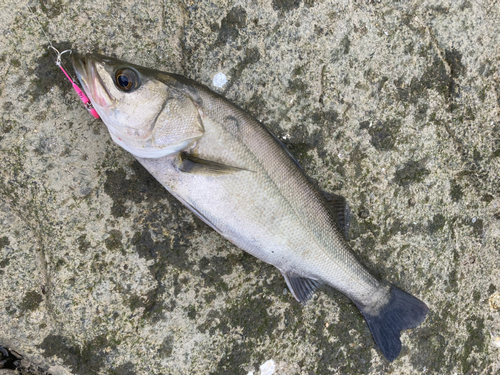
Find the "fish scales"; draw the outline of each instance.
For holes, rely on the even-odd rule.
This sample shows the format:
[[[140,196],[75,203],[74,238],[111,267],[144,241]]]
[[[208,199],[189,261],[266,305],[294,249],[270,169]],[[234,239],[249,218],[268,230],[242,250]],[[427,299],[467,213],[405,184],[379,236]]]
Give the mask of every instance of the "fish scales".
[[[261,125],[250,118],[239,117],[239,127],[241,135],[223,127],[225,114],[220,110],[214,113],[204,113],[205,133],[191,152],[201,158],[247,169],[232,178],[224,178],[209,176],[194,176],[181,173],[174,167],[169,170],[167,180],[162,178],[160,182],[175,195],[180,197],[217,228],[219,232],[247,251],[286,272],[295,272],[302,276],[320,279],[325,276],[318,270],[316,275],[312,272],[307,273],[286,263],[310,263],[309,271],[314,270],[315,265],[333,263],[331,269],[326,272],[331,276],[338,273],[339,282],[344,281],[353,286],[351,279],[356,278],[359,284],[363,275],[367,277],[367,285],[371,282],[377,286],[376,280],[356,262],[352,271],[342,266],[341,259],[352,255],[341,248],[343,240],[327,212],[321,218],[321,212],[315,213],[310,209],[320,198],[314,189],[309,188],[310,183],[284,151],[266,132],[262,132],[260,137],[245,137],[245,133],[252,134],[251,128],[262,129]],[[329,231],[336,231],[336,238],[331,235],[317,236],[318,231],[313,230],[318,218],[328,221]],[[137,158],[154,175],[158,175],[162,164],[160,160]],[[305,191],[293,189],[288,182],[290,171],[303,181],[296,185],[309,187]],[[231,144],[233,151],[226,154],[213,145],[217,142],[221,144]],[[297,262],[290,262],[289,259],[292,254],[298,258]],[[268,251],[270,243],[274,244],[274,253]],[[218,197],[216,209],[213,202],[214,197]],[[160,165],[153,170],[151,164]],[[232,108],[231,115],[239,109]],[[266,248],[267,252],[262,252],[262,248]],[[220,206],[221,202],[225,202],[224,206]],[[264,239],[256,242],[259,237]],[[209,96],[203,102],[210,100]],[[227,211],[232,213],[229,217]]]
[[[302,244],[296,243],[290,251],[304,247],[304,256],[315,252],[318,261],[335,262],[328,271],[331,276],[334,271],[341,270],[338,283],[345,281],[347,285],[343,291],[349,295],[356,296],[356,291],[349,290],[350,278],[366,284],[366,292],[372,291],[370,286],[379,287],[379,284],[353,256],[333,220],[323,197],[314,187],[301,170],[277,142],[261,124],[248,115],[221,98],[213,99],[213,95],[205,92],[204,87],[199,87],[199,94],[204,103],[208,103],[205,115],[213,120],[210,127],[205,127],[205,134],[208,138],[202,137],[192,152],[198,152],[202,158],[215,161],[220,150],[214,150],[212,140],[209,134],[213,131],[219,134],[224,131],[224,124],[230,124],[229,132],[234,136],[234,140],[219,143],[225,145],[235,142],[243,143],[244,152],[238,162],[245,163],[247,158],[254,158],[258,160],[263,177],[270,180],[271,184],[260,185],[267,187],[265,194],[285,201],[282,206],[275,208],[276,212],[281,213],[283,205],[288,205],[295,216],[295,220],[286,233],[280,233],[281,236],[292,236],[297,237],[294,232],[302,234],[296,240]],[[227,121],[227,117],[235,118],[238,122],[238,127]],[[306,250],[313,247],[311,243],[315,243],[320,253]],[[302,272],[303,276],[321,278],[325,279],[325,275],[307,275]],[[231,165],[232,160],[228,158],[220,161]],[[254,193],[251,189],[245,196],[249,197]],[[274,264],[286,272],[279,264]],[[349,269],[343,265],[349,264]],[[222,127],[217,129],[218,124]]]

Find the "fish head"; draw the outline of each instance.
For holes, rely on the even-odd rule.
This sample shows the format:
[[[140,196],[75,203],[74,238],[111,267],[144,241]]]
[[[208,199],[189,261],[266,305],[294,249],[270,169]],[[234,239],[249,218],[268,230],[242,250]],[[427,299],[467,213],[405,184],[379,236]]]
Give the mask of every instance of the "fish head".
[[[81,55],[73,54],[72,60],[78,79],[97,112],[106,125],[112,138],[117,144],[137,157],[150,158],[158,158],[176,153],[191,147],[204,133],[200,106],[196,103],[197,99],[186,90],[182,90],[183,85],[179,83],[173,75],[132,64],[113,58],[96,54]]]

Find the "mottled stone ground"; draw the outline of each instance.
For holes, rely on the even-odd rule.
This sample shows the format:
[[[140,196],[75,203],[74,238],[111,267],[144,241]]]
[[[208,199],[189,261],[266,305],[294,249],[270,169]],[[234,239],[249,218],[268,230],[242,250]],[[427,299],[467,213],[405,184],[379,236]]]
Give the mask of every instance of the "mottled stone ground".
[[[432,310],[425,324],[402,335],[403,351],[397,360],[389,364],[377,350],[362,316],[349,300],[330,288],[322,288],[304,308],[294,301],[278,271],[235,248],[191,214],[155,182],[132,157],[113,144],[102,122],[89,116],[55,63],[44,37],[23,3],[6,0],[0,7],[0,105],[0,344],[28,358],[33,370],[64,374],[246,374],[273,358],[277,374],[444,374],[487,374],[499,372],[499,349],[492,345],[491,335],[500,334],[500,313],[490,308],[488,298],[500,288],[500,3],[493,1],[423,1],[413,2],[277,0],[255,1],[150,1],[29,1],[56,48],[99,52],[155,68],[186,75],[211,87],[214,75],[222,71],[230,81],[218,91],[262,121],[282,139],[323,191],[345,195],[352,207],[351,245],[362,261],[377,274],[425,301]]]

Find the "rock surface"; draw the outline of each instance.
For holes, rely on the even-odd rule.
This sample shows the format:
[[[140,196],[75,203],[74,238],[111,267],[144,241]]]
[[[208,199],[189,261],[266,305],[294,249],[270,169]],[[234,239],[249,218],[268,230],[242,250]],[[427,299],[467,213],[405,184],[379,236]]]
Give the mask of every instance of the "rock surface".
[[[88,114],[56,65],[43,34],[26,7],[10,0],[1,7],[0,82],[0,316],[0,345],[22,354],[33,366],[61,374],[258,374],[260,366],[272,358],[278,374],[439,374],[488,374],[500,371],[499,353],[491,338],[500,321],[500,312],[489,308],[488,298],[500,289],[500,5],[494,1],[430,1],[408,2],[295,0],[142,2],[136,1],[29,1],[56,48],[109,54],[131,62],[185,75],[211,87],[251,113],[283,140],[323,191],[346,196],[353,212],[349,241],[361,260],[377,274],[425,301],[432,311],[424,325],[402,334],[403,351],[397,360],[389,364],[377,350],[362,316],[349,300],[332,289],[322,288],[304,308],[292,299],[278,270],[241,252],[201,222],[157,184],[130,155],[113,144],[103,124]],[[213,87],[213,77],[221,71],[229,81],[221,88]]]

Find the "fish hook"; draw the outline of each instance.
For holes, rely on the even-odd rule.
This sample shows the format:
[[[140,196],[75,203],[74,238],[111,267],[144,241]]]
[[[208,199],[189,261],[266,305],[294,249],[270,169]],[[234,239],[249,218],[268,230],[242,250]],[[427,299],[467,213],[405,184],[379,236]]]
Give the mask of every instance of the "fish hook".
[[[69,52],[71,55],[72,51],[73,50],[69,49],[60,52],[51,44],[47,47],[50,48],[55,52],[57,56],[56,63],[57,66],[61,67],[62,63],[61,59],[63,54]]]

